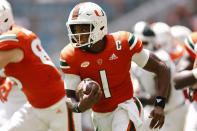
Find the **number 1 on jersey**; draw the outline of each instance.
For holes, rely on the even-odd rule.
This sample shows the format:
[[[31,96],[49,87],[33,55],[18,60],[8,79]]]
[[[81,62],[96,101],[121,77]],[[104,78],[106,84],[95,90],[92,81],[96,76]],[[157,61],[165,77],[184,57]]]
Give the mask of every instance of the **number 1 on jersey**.
[[[110,89],[109,91],[109,86],[107,78],[106,71],[104,70],[100,70],[102,71],[99,71],[101,79],[102,86],[105,98],[110,98],[111,96]]]

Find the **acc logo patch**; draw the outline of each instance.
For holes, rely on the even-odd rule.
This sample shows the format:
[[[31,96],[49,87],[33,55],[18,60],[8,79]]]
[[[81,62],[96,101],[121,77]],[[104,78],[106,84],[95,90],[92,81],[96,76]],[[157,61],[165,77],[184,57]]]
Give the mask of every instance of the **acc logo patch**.
[[[84,61],[86,62],[81,63],[81,67],[88,67],[90,63],[89,61]]]
[[[103,61],[102,59],[97,59],[97,63],[100,65],[102,65]]]

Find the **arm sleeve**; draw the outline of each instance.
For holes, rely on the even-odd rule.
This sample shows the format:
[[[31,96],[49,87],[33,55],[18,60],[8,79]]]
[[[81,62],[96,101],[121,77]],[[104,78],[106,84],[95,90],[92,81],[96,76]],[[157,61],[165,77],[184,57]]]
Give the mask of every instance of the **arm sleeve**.
[[[195,45],[193,41],[191,34],[190,36],[189,36],[185,39],[185,43],[184,44],[185,48],[190,56],[191,56],[194,60],[196,55],[195,52]]]
[[[19,43],[18,45],[19,40],[16,35],[17,34],[4,34],[6,35],[1,35],[0,38],[0,50],[7,50],[15,48],[19,48]]]
[[[139,66],[142,68],[147,64],[149,57],[150,53],[149,50],[143,49],[141,49],[143,50],[138,53],[135,53],[133,56],[132,60]]]
[[[77,64],[73,62],[76,62],[72,59],[75,59],[69,56],[63,56],[62,52],[60,55],[60,67],[63,73],[70,74],[80,75],[79,74],[79,69],[77,68]]]
[[[134,34],[130,33],[129,34],[128,42],[129,44],[129,49],[131,53],[131,55],[136,54],[134,53],[139,53],[143,48],[143,46],[141,40],[138,39]]]
[[[6,78],[4,77],[0,77],[0,85],[2,85],[6,80]]]
[[[197,51],[197,44],[196,44],[194,50],[196,55]]]
[[[81,81],[81,80],[80,76],[72,74],[65,74],[64,81],[64,88],[67,89],[72,90],[76,90],[77,87]]]

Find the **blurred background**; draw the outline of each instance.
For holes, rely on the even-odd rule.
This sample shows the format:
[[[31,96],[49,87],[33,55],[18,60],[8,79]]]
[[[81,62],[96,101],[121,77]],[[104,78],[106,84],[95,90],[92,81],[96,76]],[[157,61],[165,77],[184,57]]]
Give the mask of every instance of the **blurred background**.
[[[197,0],[135,0],[88,0],[98,4],[104,9],[108,17],[108,33],[120,30],[132,31],[132,26],[137,22],[143,20],[147,21],[151,23],[153,22],[160,21],[165,22],[170,25],[174,25],[176,24],[183,25],[188,27],[192,30],[197,30]],[[59,70],[59,54],[62,48],[69,42],[67,34],[67,30],[65,24],[68,18],[69,13],[74,6],[80,2],[83,2],[87,0],[8,0],[12,5],[16,24],[23,26],[35,32],[42,42],[42,45],[58,68]],[[89,126],[91,131],[91,125],[88,120],[85,124],[85,120],[82,124]],[[85,130],[88,131],[88,129]]]

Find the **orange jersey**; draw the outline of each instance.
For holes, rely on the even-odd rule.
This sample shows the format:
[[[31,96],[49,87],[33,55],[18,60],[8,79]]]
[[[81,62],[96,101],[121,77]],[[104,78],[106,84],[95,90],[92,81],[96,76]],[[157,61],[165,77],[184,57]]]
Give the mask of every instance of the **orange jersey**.
[[[1,77],[0,75],[0,85],[1,87],[2,83],[3,85],[6,80],[6,78],[5,77]]]
[[[24,57],[21,62],[15,63],[11,63],[7,65],[4,69],[5,71],[4,70],[5,75],[16,81],[17,84],[22,90],[25,94],[28,100],[32,105],[33,106],[37,108],[45,108],[50,106],[54,104],[64,97],[65,95],[64,85],[62,79],[61,81],[61,76],[60,72],[59,72],[51,61],[47,54],[42,47],[39,39],[35,34],[28,30],[24,28],[16,26],[13,26],[11,30],[5,33],[0,36],[0,51],[12,49],[16,48],[20,48],[24,53]]]
[[[184,45],[187,51],[192,58],[193,59],[195,59],[196,55],[195,51],[194,48],[195,50],[195,45],[197,41],[197,32],[192,32],[194,33],[191,33],[189,37],[185,40],[185,44]]]
[[[117,32],[112,34],[106,35],[106,45],[105,49],[101,53],[95,54],[83,51],[78,48],[73,48],[71,44],[68,44],[62,51],[60,55],[60,66],[63,72],[65,73],[79,75],[82,79],[86,78],[90,78],[98,82],[102,89],[102,96],[101,100],[94,105],[92,109],[96,112],[101,112],[101,113],[114,111],[118,104],[123,102],[133,97],[133,88],[131,80],[129,71],[131,66],[132,57],[136,52],[140,52],[143,47],[141,41],[137,39],[134,35],[128,32],[120,31],[122,32]]]
[[[195,46],[197,42],[197,32],[192,32],[189,37],[185,40],[185,47],[187,51],[192,58],[194,60],[195,60],[196,54],[195,50]],[[192,95],[195,97],[193,97],[196,102],[197,100],[197,92],[196,92]],[[187,94],[186,97],[187,98],[188,98]]]

